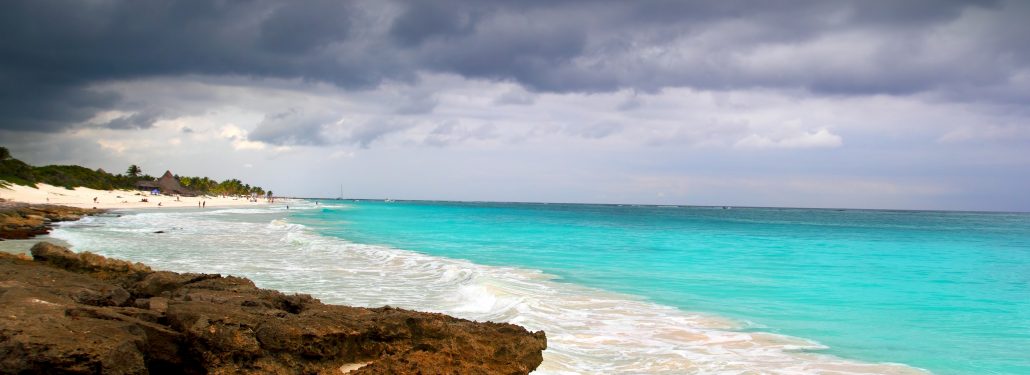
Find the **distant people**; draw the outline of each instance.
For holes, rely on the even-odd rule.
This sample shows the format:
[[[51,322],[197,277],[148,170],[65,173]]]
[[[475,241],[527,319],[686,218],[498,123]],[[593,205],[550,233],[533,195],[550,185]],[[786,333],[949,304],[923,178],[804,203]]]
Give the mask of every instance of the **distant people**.
[[[159,202],[158,205],[159,207],[162,206],[162,202]]]
[[[202,203],[202,207],[205,207],[206,209],[206,201],[203,201]]]
[[[198,201],[198,208],[202,207],[201,202]]]
[[[98,199],[98,197],[94,197],[93,200],[94,203],[97,203]]]

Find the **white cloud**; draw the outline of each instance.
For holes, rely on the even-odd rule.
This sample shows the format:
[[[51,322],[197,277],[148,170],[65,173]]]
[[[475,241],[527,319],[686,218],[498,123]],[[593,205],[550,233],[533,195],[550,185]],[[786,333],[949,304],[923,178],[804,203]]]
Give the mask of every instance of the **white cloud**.
[[[337,150],[330,154],[329,157],[331,159],[352,158],[356,155],[354,151],[344,150]]]
[[[105,140],[101,139],[96,141],[96,142],[101,148],[113,151],[118,154],[122,154],[128,147],[125,142]]]
[[[232,124],[222,127],[220,135],[224,138],[231,140],[232,147],[236,150],[261,150],[265,149],[267,145],[265,143],[256,141],[251,141],[247,139],[248,132],[241,128]]]
[[[221,130],[220,136],[224,138],[231,139],[246,139],[246,131],[232,124],[224,126]]]
[[[815,131],[810,131],[782,138],[776,139],[753,133],[736,142],[734,146],[738,148],[751,148],[755,149],[776,148],[788,149],[805,148],[833,148],[841,146],[843,142],[842,138],[838,135],[832,133],[824,127]]]
[[[531,101],[498,104],[497,99],[511,92],[525,93],[513,83],[466,79],[455,75],[427,74],[410,83],[394,82],[382,88],[352,91],[292,80],[214,80],[204,77],[117,82],[105,87],[125,96],[162,104],[172,116],[145,129],[104,129],[94,126],[28,143],[40,149],[83,143],[92,147],[78,153],[88,157],[58,159],[116,171],[137,163],[147,171],[171,169],[182,174],[241,179],[300,196],[337,196],[340,176],[348,176],[346,189],[350,196],[444,199],[636,202],[671,204],[727,204],[804,205],[805,198],[824,206],[899,207],[926,196],[940,201],[940,207],[976,208],[968,194],[978,189],[984,173],[1000,180],[1013,179],[1015,168],[1030,166],[1026,152],[1016,144],[1024,122],[1019,115],[980,105],[941,102],[934,98],[909,96],[822,97],[803,92],[760,90],[701,91],[690,89],[668,89],[656,92],[570,93],[533,94]],[[420,115],[395,115],[408,90],[431,94],[436,108]],[[651,188],[625,185],[627,181],[662,170],[686,182]],[[275,123],[276,137],[257,139],[257,127],[269,117],[295,109],[300,121]],[[1029,203],[1016,191],[1030,182],[1005,183],[994,208]],[[684,177],[718,170],[728,185],[689,180]],[[631,111],[618,110],[633,95],[645,105]],[[305,135],[315,135],[320,142],[278,142]],[[750,183],[779,175],[793,178],[765,184]],[[892,181],[890,176],[918,176],[920,181]],[[17,156],[31,152],[28,146],[11,147]],[[955,190],[942,192],[918,187],[953,186]],[[811,150],[837,150],[812,159]],[[110,112],[98,120],[126,115]],[[335,174],[322,176],[323,169],[331,168]]]
[[[1010,125],[998,125],[982,124],[984,125],[965,126],[949,131],[936,140],[941,143],[957,143],[977,141],[1002,141],[1025,140],[1030,139],[1030,126],[1009,124]]]
[[[262,150],[266,148],[266,144],[261,142],[242,140],[238,139],[232,141],[233,148],[236,150]]]

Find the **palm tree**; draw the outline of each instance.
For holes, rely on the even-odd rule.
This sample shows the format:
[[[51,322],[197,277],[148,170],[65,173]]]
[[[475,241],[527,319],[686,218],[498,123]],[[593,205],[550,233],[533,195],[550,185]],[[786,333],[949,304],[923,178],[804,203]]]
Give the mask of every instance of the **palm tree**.
[[[130,176],[134,177],[138,177],[142,172],[141,168],[134,164],[129,166],[126,173]]]
[[[12,157],[9,151],[6,147],[0,147],[0,161],[5,160],[6,160]]]

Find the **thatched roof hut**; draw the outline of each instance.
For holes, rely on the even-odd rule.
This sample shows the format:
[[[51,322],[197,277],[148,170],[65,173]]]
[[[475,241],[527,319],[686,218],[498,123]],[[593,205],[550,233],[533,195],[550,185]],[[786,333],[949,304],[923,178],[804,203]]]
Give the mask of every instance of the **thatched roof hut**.
[[[193,190],[183,187],[170,171],[166,171],[162,176],[155,181],[141,181],[137,182],[136,186],[138,190],[149,190],[158,189],[163,194],[176,194],[186,196],[194,196],[198,194]]]
[[[151,191],[155,189],[159,189],[158,185],[156,181],[145,180],[141,180],[136,182],[135,186],[137,190],[146,191]]]

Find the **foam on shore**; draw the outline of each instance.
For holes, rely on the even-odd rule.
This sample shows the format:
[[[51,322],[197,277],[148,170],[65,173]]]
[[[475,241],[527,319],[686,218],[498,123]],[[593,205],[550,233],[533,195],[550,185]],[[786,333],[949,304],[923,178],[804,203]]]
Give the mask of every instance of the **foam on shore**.
[[[227,209],[202,212],[145,212],[117,217],[93,217],[60,226],[52,235],[70,243],[77,250],[88,250],[109,256],[144,262],[154,267],[177,271],[233,274],[252,278],[260,287],[311,294],[327,303],[374,307],[384,305],[444,313],[468,319],[508,322],[547,332],[549,346],[538,374],[586,373],[766,373],[908,374],[924,372],[904,365],[865,363],[814,353],[824,346],[801,338],[744,330],[746,324],[708,315],[687,312],[632,297],[566,283],[536,270],[489,266],[381,246],[354,243],[315,234],[302,225],[288,222],[280,209]]]

